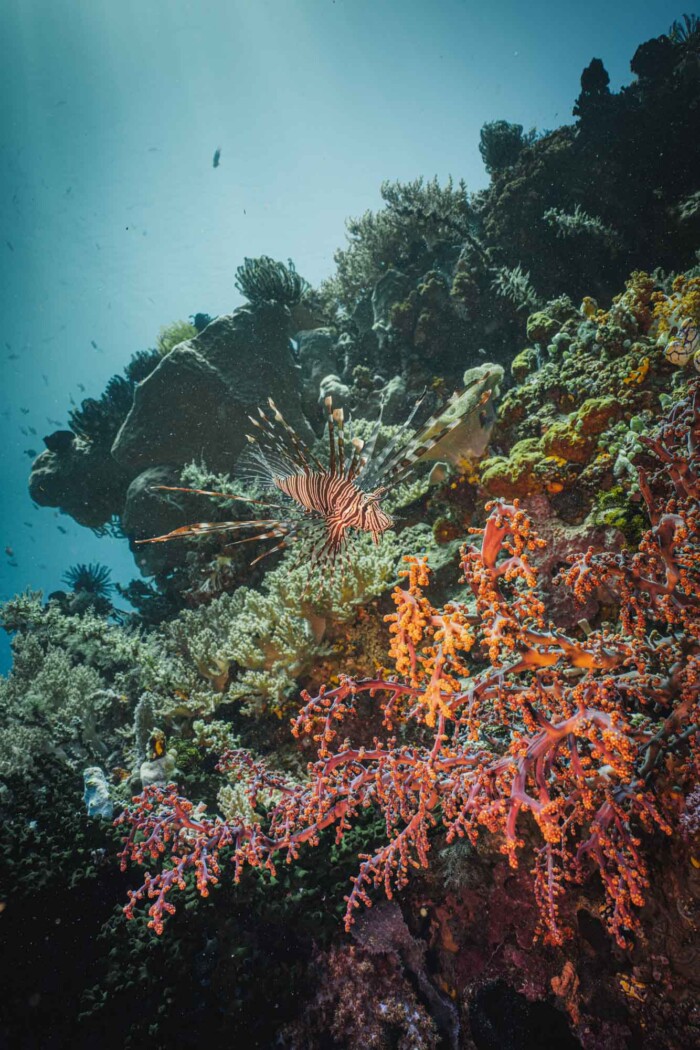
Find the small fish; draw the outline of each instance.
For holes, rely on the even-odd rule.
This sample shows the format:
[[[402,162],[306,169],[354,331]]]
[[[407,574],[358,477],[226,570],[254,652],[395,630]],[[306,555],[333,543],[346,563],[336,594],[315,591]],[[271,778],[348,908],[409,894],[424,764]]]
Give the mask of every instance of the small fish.
[[[20,406],[20,410],[23,415],[25,415],[29,414],[30,409],[23,407]]]
[[[166,740],[165,733],[159,729],[154,729],[148,745],[149,751],[149,756],[152,761],[160,758],[164,756],[166,752]]]
[[[50,385],[49,384],[49,380],[47,376],[47,375],[42,373],[42,378],[46,386]]]
[[[61,525],[59,525],[61,524],[57,525],[57,529],[63,534],[67,534],[67,529]]]
[[[91,346],[96,350],[100,349],[99,348],[98,345],[94,339],[93,339],[89,342],[91,342]]]
[[[5,240],[7,241],[5,242],[8,248],[13,252],[15,251],[14,247],[10,241],[9,240]]]
[[[5,553],[8,557],[9,558],[14,558],[14,551],[9,545],[5,547]]]
[[[7,359],[11,361],[13,361],[19,359],[19,355],[15,353],[14,353],[7,355]]]
[[[53,426],[59,427],[59,428],[63,426],[62,421],[57,420],[50,417],[46,417],[48,423]]]
[[[66,189],[65,194],[66,195],[70,195],[72,191],[72,186],[70,186]]]
[[[29,436],[29,433],[26,427],[20,426],[19,428],[21,433],[25,436]]]
[[[28,428],[29,433],[35,436],[37,435],[37,431],[34,427],[30,426]]]
[[[85,392],[86,389],[85,385],[79,382],[77,385],[81,392]]]
[[[213,160],[213,168],[217,168],[219,166],[221,154],[221,148],[217,148],[214,153]]]
[[[33,524],[30,522],[24,521],[26,522],[23,522],[24,525],[29,528],[33,528]]]
[[[26,449],[25,451],[24,449],[24,454],[31,458],[36,458],[38,454],[36,450],[32,449]]]

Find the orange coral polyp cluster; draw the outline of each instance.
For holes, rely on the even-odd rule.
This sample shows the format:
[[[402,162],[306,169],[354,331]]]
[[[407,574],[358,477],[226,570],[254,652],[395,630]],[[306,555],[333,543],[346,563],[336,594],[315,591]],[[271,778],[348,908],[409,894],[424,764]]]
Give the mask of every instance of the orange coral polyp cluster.
[[[558,944],[568,931],[562,913],[568,885],[598,871],[603,892],[601,914],[620,945],[627,945],[649,881],[642,836],[672,832],[678,806],[667,804],[666,766],[676,785],[697,779],[700,757],[697,725],[700,720],[700,390],[697,386],[646,446],[656,465],[640,471],[640,485],[651,523],[636,553],[589,552],[575,559],[562,579],[581,600],[604,586],[619,602],[618,622],[595,629],[582,641],[548,625],[529,556],[542,545],[525,513],[515,504],[493,503],[478,544],[464,546],[461,562],[464,581],[476,602],[476,615],[456,602],[437,610],[426,597],[430,574],[425,560],[409,557],[390,619],[392,673],[359,682],[345,676],[336,687],[305,698],[292,732],[316,745],[305,783],[290,783],[242,750],[224,754],[219,767],[228,775],[244,776],[250,805],[260,818],[237,824],[205,816],[170,788],[148,788],[117,820],[126,830],[121,863],[159,861],[162,869],[131,894],[126,914],[147,898],[151,926],[160,933],[172,890],[183,888],[191,871],[202,895],[218,880],[221,851],[231,854],[236,881],[246,865],[274,869],[275,855],[293,862],[304,845],[317,845],[323,829],[334,826],[339,840],[363,807],[378,807],[386,825],[386,843],[363,858],[346,900],[346,927],[377,886],[390,896],[407,883],[411,870],[428,864],[432,836],[440,827],[450,841],[465,835],[474,843],[484,830],[498,837],[500,848],[514,867],[525,850],[530,855],[542,936]],[[343,735],[353,719],[358,731],[365,704],[378,706],[387,735],[354,747]],[[474,649],[489,660],[486,667],[467,664]]]

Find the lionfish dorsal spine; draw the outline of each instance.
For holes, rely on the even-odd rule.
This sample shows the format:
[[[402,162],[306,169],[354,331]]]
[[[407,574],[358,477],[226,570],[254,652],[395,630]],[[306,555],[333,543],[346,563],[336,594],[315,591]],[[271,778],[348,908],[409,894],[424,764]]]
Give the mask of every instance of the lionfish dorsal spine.
[[[331,476],[335,476],[337,467],[336,460],[336,454],[334,424],[332,401],[331,395],[325,397],[324,404],[327,414],[327,420],[329,439],[329,472]]]
[[[325,471],[324,467],[297,433],[294,429],[285,419],[271,398],[269,398],[268,403],[274,414],[275,421],[282,426],[296,453],[305,473],[315,470]]]
[[[364,443],[361,438],[353,437],[351,441],[353,448],[347,474],[348,480],[353,481],[361,471],[366,460],[362,453],[364,447]]]
[[[257,442],[253,438],[253,443],[258,443],[263,453],[272,454],[273,458],[278,456],[284,473],[301,473],[308,474],[314,469],[308,459],[313,460],[317,469],[324,471],[323,467],[313,456],[293,429],[284,419],[272,401],[271,406],[275,414],[275,421],[280,423],[283,428],[283,435],[289,440],[291,447],[283,441],[279,430],[268,417],[262,408],[258,407],[259,421],[249,415],[250,421],[257,429],[260,436]]]
[[[340,476],[345,476],[345,455],[344,432],[344,413],[342,407],[333,410],[333,420],[336,427],[337,449],[338,472]]]

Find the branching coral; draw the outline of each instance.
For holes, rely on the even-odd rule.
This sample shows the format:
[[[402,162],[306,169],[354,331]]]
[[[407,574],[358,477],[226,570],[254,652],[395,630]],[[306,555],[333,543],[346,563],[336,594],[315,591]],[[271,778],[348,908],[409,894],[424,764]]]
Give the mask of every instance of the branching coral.
[[[475,216],[464,182],[454,185],[450,178],[442,187],[436,178],[426,181],[420,178],[407,183],[385,181],[380,188],[386,207],[375,213],[369,211],[359,218],[346,221],[349,247],[337,251],[334,256],[337,267],[337,275],[325,284],[325,294],[335,298],[347,309],[352,310],[361,296],[369,293],[377,280],[391,267],[407,271],[418,265],[418,274],[427,269],[431,254],[440,242],[459,244],[470,235],[475,223]]]
[[[98,400],[91,398],[84,399],[80,406],[72,409],[69,414],[69,425],[75,434],[94,445],[107,449],[110,449],[116,435],[131,407],[135,382],[122,376],[113,376],[107,384],[105,391]]]
[[[564,573],[564,582],[582,598],[603,584],[616,593],[621,607],[617,624],[603,624],[582,639],[568,636],[547,623],[529,555],[541,545],[526,514],[514,504],[493,504],[478,546],[466,545],[462,557],[463,578],[476,599],[476,616],[458,603],[435,609],[424,593],[430,575],[423,560],[409,557],[405,585],[394,592],[395,611],[391,616],[393,673],[360,682],[346,677],[338,687],[309,696],[292,726],[296,737],[316,743],[317,755],[305,784],[291,783],[239,750],[223,755],[219,768],[248,779],[248,798],[258,820],[229,822],[206,814],[170,787],[145,791],[117,820],[126,831],[121,863],[166,860],[161,869],[130,895],[127,916],[147,897],[151,926],[160,933],[173,890],[185,888],[190,871],[202,896],[219,880],[222,854],[233,860],[236,881],[247,864],[274,872],[276,853],[294,862],[304,844],[316,845],[323,829],[334,825],[339,840],[365,807],[378,806],[385,820],[387,839],[374,853],[364,856],[347,900],[346,927],[373,887],[382,886],[388,896],[405,885],[412,870],[426,865],[435,828],[441,824],[449,840],[466,835],[474,843],[483,828],[495,835],[513,867],[530,841],[541,935],[560,944],[568,929],[560,914],[567,884],[583,880],[593,868],[599,873],[605,898],[602,914],[611,933],[623,947],[638,924],[635,909],[643,905],[648,878],[641,833],[672,832],[673,806],[664,805],[664,765],[674,749],[674,782],[697,778],[700,678],[700,456],[700,393],[697,389],[646,444],[653,460],[639,478],[651,523],[636,553],[586,553]],[[385,733],[361,745],[351,742],[373,701],[379,708]],[[477,646],[489,664],[470,681],[469,653]],[[259,804],[276,792],[273,806]]]
[[[513,268],[502,267],[495,270],[492,287],[501,297],[509,300],[519,309],[533,310],[539,306],[541,301],[531,282],[529,272],[525,272],[519,264]]]
[[[592,216],[582,209],[577,203],[572,213],[553,207],[546,210],[543,215],[543,219],[555,229],[558,237],[574,237],[585,236],[599,241],[612,250],[618,250],[621,245],[620,235],[596,216]]]
[[[288,707],[289,699],[299,678],[313,670],[314,662],[328,651],[324,637],[329,628],[353,620],[359,607],[391,587],[403,552],[418,544],[433,548],[430,530],[419,526],[399,535],[389,534],[378,548],[369,541],[359,540],[342,574],[332,581],[319,577],[310,589],[308,563],[302,551],[296,550],[265,576],[261,591],[241,586],[232,595],[224,594],[204,607],[185,611],[163,629],[164,653],[150,665],[145,677],[149,687],[164,697],[162,711],[168,718],[199,714],[211,714],[221,702],[241,701],[246,712],[272,711],[280,716]]]
[[[488,174],[494,175],[515,164],[524,148],[534,142],[537,136],[536,130],[532,129],[524,134],[522,125],[508,122],[504,120],[498,120],[483,124],[480,133],[479,151]]]

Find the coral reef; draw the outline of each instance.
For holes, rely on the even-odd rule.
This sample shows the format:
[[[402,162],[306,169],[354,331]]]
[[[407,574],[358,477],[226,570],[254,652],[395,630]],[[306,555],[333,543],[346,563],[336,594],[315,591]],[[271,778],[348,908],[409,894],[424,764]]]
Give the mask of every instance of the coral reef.
[[[258,546],[232,546],[226,534],[133,549],[144,579],[116,589],[138,612],[119,610],[105,567],[79,564],[65,572],[65,592],[20,595],[2,606],[2,625],[13,637],[13,669],[0,683],[0,921],[13,959],[0,1010],[0,1042],[24,1046],[28,1023],[50,1030],[57,1045],[95,1046],[109,1030],[123,1046],[200,1044],[296,1047],[486,1047],[683,1050],[700,1042],[696,940],[700,916],[700,801],[698,793],[698,482],[700,307],[697,107],[698,19],[687,16],[635,51],[632,84],[616,93],[599,58],[584,70],[573,124],[540,134],[501,120],[483,126],[480,147],[491,185],[477,194],[451,179],[384,183],[381,209],[351,221],[332,276],[315,290],[293,268],[266,256],[245,260],[234,280],[247,305],[219,318],[200,313],[162,328],[154,349],[137,352],[101,395],[76,406],[33,465],[29,491],[39,505],[59,507],[87,527],[137,540],[192,522],[255,517],[244,501],[157,490],[163,484],[260,497],[255,478],[239,475],[248,415],[271,396],[314,453],[325,444],[325,395],[345,405],[351,436],[367,442],[379,417],[378,449],[402,433],[415,400],[441,424],[464,418],[413,477],[386,497],[396,525],[377,546],[360,541],[347,565],[315,576],[304,544],[251,568]]]
[[[395,678],[350,679],[307,700],[295,723],[295,734],[313,739],[319,747],[309,784],[294,789],[238,751],[223,757],[222,768],[252,769],[251,807],[263,791],[282,792],[264,833],[259,823],[235,825],[192,815],[192,804],[168,791],[147,794],[118,819],[130,829],[122,858],[157,858],[170,841],[176,842],[173,863],[132,895],[128,913],[145,896],[156,899],[149,909],[151,924],[160,932],[169,892],[194,868],[200,893],[218,879],[218,851],[232,844],[239,878],[242,864],[274,868],[272,857],[279,850],[295,860],[302,843],[313,841],[323,827],[339,822],[341,831],[359,807],[374,801],[384,812],[390,841],[363,862],[347,901],[346,926],[372,885],[404,887],[412,863],[427,864],[428,835],[438,804],[449,840],[466,835],[475,843],[479,825],[503,836],[502,850],[515,868],[524,841],[517,832],[520,813],[531,812],[543,838],[535,853],[535,887],[541,935],[554,944],[561,943],[567,930],[559,915],[566,882],[584,877],[588,863],[599,869],[605,896],[603,919],[622,948],[639,925],[632,906],[643,906],[648,877],[631,819],[647,831],[672,831],[651,790],[651,777],[666,755],[689,742],[690,752],[674,776],[696,776],[696,756],[684,728],[697,714],[698,548],[695,504],[700,493],[695,450],[700,424],[697,389],[647,445],[657,462],[639,474],[651,526],[633,555],[586,552],[575,559],[563,579],[582,599],[602,584],[612,587],[619,603],[619,624],[604,624],[581,641],[547,627],[528,553],[542,545],[526,515],[515,506],[497,503],[482,531],[481,549],[466,545],[461,556],[464,578],[476,598],[476,618],[456,604],[436,610],[423,594],[430,573],[425,562],[409,557],[408,585],[393,592],[397,611],[390,617]],[[359,696],[381,694],[384,728],[411,721],[428,731],[423,746],[399,747],[391,741],[333,752],[331,746],[341,725],[358,712]],[[466,656],[478,640],[492,665],[465,688]],[[512,727],[494,755],[494,726]],[[181,825],[194,833],[185,843],[171,831]],[[673,632],[652,641],[651,625]],[[651,717],[652,704],[661,708],[662,719]],[[627,709],[640,713],[633,727]]]

